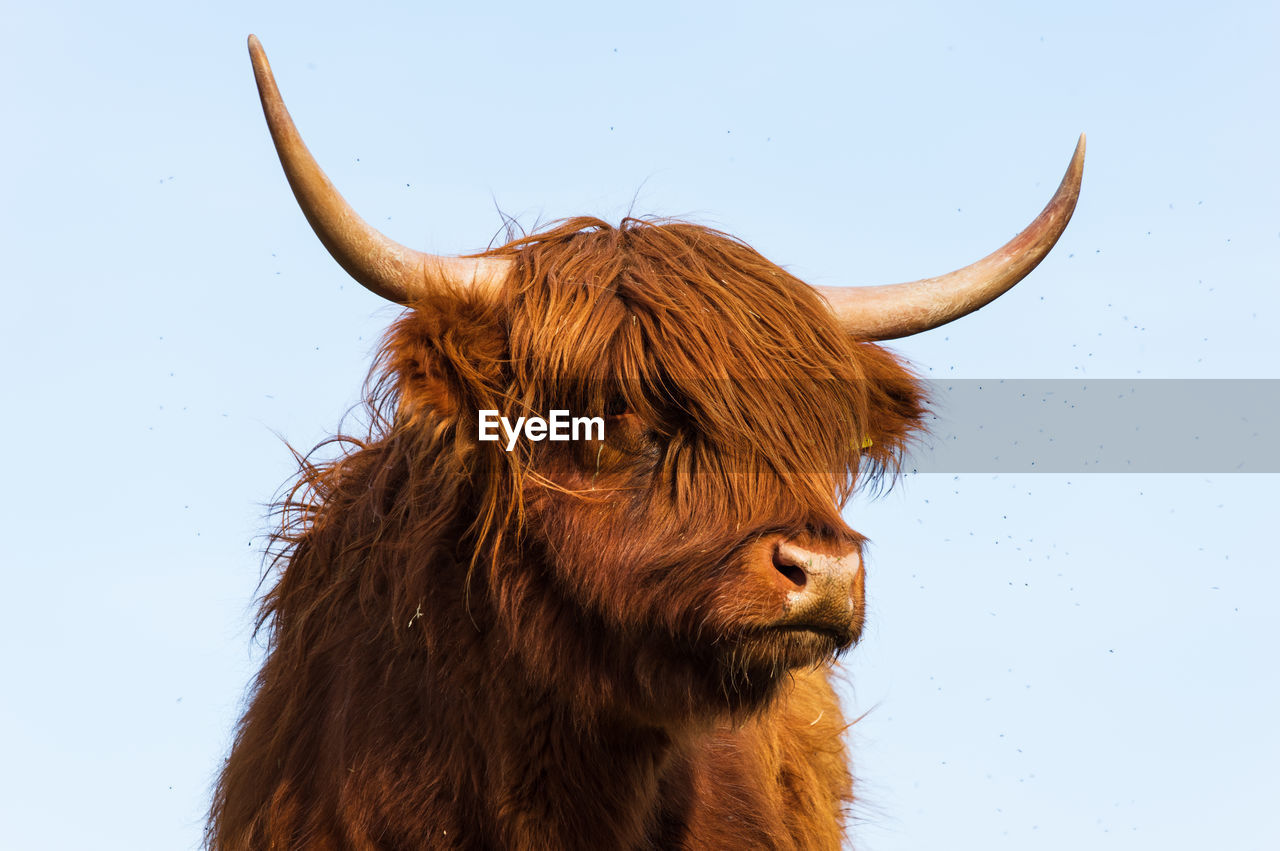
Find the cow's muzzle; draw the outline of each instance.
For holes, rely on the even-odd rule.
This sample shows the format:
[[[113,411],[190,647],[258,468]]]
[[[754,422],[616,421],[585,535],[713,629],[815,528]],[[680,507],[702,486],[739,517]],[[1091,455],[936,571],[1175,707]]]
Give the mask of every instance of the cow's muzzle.
[[[833,553],[821,551],[815,547],[801,545],[792,540],[781,540],[773,548],[772,563],[785,594],[783,615],[771,625],[778,629],[806,631],[830,635],[841,649],[858,640],[863,622],[865,574],[860,551],[857,547]]]

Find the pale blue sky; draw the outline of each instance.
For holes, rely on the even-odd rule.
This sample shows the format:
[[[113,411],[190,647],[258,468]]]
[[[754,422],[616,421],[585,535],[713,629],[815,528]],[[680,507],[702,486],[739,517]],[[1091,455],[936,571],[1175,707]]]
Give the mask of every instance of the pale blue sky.
[[[244,43],[249,31],[262,37],[296,121],[329,174],[361,212],[399,241],[442,253],[483,247],[501,225],[494,203],[528,222],[574,214],[686,216],[734,232],[814,284],[883,283],[947,271],[993,249],[1034,217],[1057,183],[1080,131],[1090,134],[1084,191],[1074,222],[1049,260],[1015,291],[978,315],[896,346],[930,376],[1280,378],[1278,8],[1274,3],[845,3],[782,11],[778,4],[370,4],[306,3],[271,9],[231,4],[7,4],[0,65],[5,123],[0,135],[0,228],[6,308],[0,312],[0,356],[5,376],[3,538],[0,848],[193,848],[212,782],[257,659],[248,632],[266,504],[293,469],[280,437],[310,447],[356,402],[373,346],[396,312],[346,279],[310,233],[281,176],[259,111]],[[867,849],[1266,849],[1280,844],[1276,676],[1275,476],[968,476],[911,476],[885,498],[851,506],[850,523],[872,538],[869,637],[849,659],[848,710],[871,712],[852,734],[864,802],[854,836]]]

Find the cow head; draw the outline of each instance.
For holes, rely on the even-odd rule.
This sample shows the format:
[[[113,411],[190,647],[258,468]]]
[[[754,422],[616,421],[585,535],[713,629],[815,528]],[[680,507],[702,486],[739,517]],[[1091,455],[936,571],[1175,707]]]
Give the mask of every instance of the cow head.
[[[368,289],[411,308],[390,333],[379,364],[391,408],[380,444],[398,446],[398,472],[363,474],[385,484],[381,522],[399,531],[368,530],[369,539],[409,539],[435,529],[428,553],[406,546],[394,574],[381,580],[398,618],[424,608],[466,611],[477,633],[501,632],[534,687],[560,693],[577,706],[659,724],[715,704],[731,711],[759,706],[794,668],[821,664],[858,640],[863,618],[862,538],[843,521],[840,508],[858,483],[892,468],[924,413],[918,381],[896,358],[873,342],[928,330],[985,305],[1025,276],[1052,247],[1073,211],[1082,169],[1083,137],[1054,199],[1030,227],[994,254],[947,276],[885,287],[813,289],[731,236],[691,224],[627,219],[618,228],[594,219],[574,219],[477,256],[442,258],[405,248],[372,229],[344,202],[307,151],[284,107],[260,46],[251,36],[250,46],[265,114],[291,186],[314,230],[341,265]],[[605,418],[604,436],[572,442],[479,441],[477,412],[495,409],[511,419],[558,410]],[[447,546],[438,539],[444,527],[456,535]]]

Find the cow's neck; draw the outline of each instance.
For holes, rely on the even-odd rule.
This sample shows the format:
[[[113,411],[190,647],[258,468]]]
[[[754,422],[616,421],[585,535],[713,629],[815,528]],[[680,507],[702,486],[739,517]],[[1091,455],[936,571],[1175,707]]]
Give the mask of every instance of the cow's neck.
[[[612,659],[599,645],[581,640],[599,627],[574,619],[582,616],[545,580],[523,602],[541,617],[532,619],[544,627],[515,636],[491,608],[478,605],[473,612],[460,605],[438,612],[442,621],[433,634],[454,636],[455,643],[428,656],[429,680],[453,695],[448,705],[468,708],[452,721],[465,731],[465,776],[456,776],[457,789],[474,789],[478,798],[464,808],[482,822],[474,827],[500,847],[578,849],[645,847],[664,832],[664,823],[680,820],[667,802],[680,800],[689,749],[710,723],[704,714],[686,721],[683,715],[643,721],[622,716],[616,709],[619,694],[601,701],[603,684],[635,661]],[[548,681],[571,684],[580,691],[571,695],[546,685]],[[502,596],[477,584],[475,600]],[[554,634],[557,623],[574,622],[567,634]]]
[[[502,713],[507,729],[496,732],[493,749],[486,755],[489,811],[499,832],[496,838],[503,846],[526,848],[625,848],[638,846],[661,818],[661,797],[680,746],[670,732],[616,721],[584,722],[545,694],[534,701],[528,694],[515,696]],[[519,716],[505,710],[511,706],[524,704]]]

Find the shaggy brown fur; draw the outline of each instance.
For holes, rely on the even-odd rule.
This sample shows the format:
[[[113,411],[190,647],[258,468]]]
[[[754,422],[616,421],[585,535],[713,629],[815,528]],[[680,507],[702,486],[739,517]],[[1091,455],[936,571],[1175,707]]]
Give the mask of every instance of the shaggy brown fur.
[[[372,431],[332,462],[307,463],[283,510],[274,585],[264,599],[260,624],[269,631],[269,652],[216,789],[207,842],[216,849],[629,848],[838,848],[852,791],[841,735],[845,725],[828,679],[832,658],[848,644],[825,636],[766,630],[780,608],[767,543],[782,535],[818,552],[846,552],[861,543],[838,510],[858,482],[890,469],[923,414],[917,382],[889,352],[846,337],[816,292],[739,241],[696,225],[628,219],[616,228],[594,219],[574,219],[491,252],[514,259],[516,270],[500,296],[445,292],[414,305],[389,333],[371,384]],[[604,441],[521,443],[514,452],[477,439],[477,409],[544,415],[553,408],[608,417]]]

